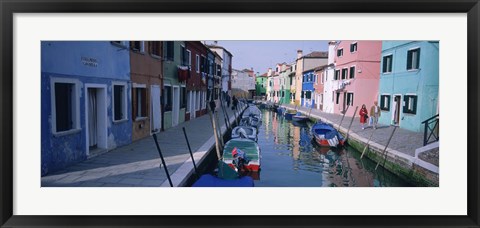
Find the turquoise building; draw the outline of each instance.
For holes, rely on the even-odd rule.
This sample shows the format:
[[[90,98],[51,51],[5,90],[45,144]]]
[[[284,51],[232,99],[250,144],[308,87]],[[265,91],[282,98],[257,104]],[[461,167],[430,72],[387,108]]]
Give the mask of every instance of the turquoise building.
[[[423,132],[424,127],[422,122],[438,114],[438,107],[439,101],[438,97],[439,83],[439,41],[383,41],[382,48],[379,91],[378,101],[381,111],[381,116],[378,123],[385,125],[397,125],[401,128],[417,132]],[[369,113],[371,108],[368,108],[374,104],[367,104]]]

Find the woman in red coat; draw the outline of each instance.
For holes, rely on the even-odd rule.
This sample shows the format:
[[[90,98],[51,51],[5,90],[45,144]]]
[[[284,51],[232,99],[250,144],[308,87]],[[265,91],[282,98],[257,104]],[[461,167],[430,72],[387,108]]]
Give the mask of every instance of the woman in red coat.
[[[360,118],[360,122],[362,126],[362,130],[365,129],[364,126],[368,119],[368,112],[366,108],[365,104],[363,104],[362,107],[359,112]]]

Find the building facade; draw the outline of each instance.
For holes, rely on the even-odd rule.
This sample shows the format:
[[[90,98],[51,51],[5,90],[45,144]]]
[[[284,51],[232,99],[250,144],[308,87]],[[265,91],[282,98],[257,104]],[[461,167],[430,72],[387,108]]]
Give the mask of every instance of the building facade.
[[[335,53],[337,41],[330,41],[328,44],[328,56],[327,67],[325,70],[324,90],[323,92],[324,96],[322,108],[322,111],[329,113],[334,113],[334,105],[335,91],[334,87],[335,61],[335,57],[336,53]]]
[[[379,93],[377,97],[380,107],[382,111],[379,123],[387,125],[392,124],[397,125],[402,128],[417,132],[424,132],[424,126],[420,123],[429,118],[438,114],[438,108],[439,98],[438,94],[439,84],[439,41],[384,41],[382,45],[380,72],[380,78]]]
[[[151,134],[160,132],[161,128],[161,88],[163,75],[162,62],[161,58],[162,54],[162,41],[130,41],[130,74],[132,85],[131,91],[132,97],[132,140],[134,141],[151,135]]]
[[[323,111],[324,97],[324,87],[326,76],[327,69],[327,65],[323,65],[323,66],[316,67],[314,70],[314,78],[315,76],[314,85],[314,95],[315,104],[314,108]]]
[[[326,52],[317,52],[319,51],[312,52],[304,56],[302,50],[297,51],[296,69],[295,80],[296,80],[295,85],[296,89],[295,94],[295,105],[301,105],[302,99],[303,77],[303,73],[311,70],[318,66],[323,65],[327,63],[328,53]]]
[[[239,70],[233,69],[232,72],[232,94],[236,96],[237,97],[241,97],[252,98],[252,93],[250,92],[255,90],[255,80],[248,71],[243,70]]]
[[[207,79],[204,73],[205,68],[201,64],[205,62],[206,57],[207,53],[207,47],[198,41],[185,41],[185,54],[183,55],[186,59],[184,61],[188,67],[188,78],[186,81],[186,102],[185,121],[190,120],[206,114],[206,109],[201,106],[201,100],[202,94],[205,94],[207,90]]]
[[[222,80],[221,84],[222,92],[222,96],[229,94],[231,97],[231,82],[232,64],[232,60],[233,56],[228,50],[221,46],[216,45],[218,44],[214,44],[212,45],[208,45],[209,49],[217,53],[222,59],[222,71]]]
[[[334,90],[334,113],[341,114],[346,113],[347,116],[358,116],[358,111],[354,114],[356,105],[359,110],[364,103],[367,107],[371,107],[378,96],[380,58],[382,41],[339,41],[335,50],[335,69],[333,86]]]
[[[267,74],[265,72],[264,74],[256,76],[255,82],[256,81],[255,85],[256,89],[256,96],[259,97],[263,97],[263,99],[266,99],[267,78]]]
[[[185,42],[181,41],[163,41],[164,62],[163,67],[164,76],[163,85],[163,108],[162,112],[163,120],[163,129],[167,129],[175,126],[185,121],[186,101],[186,81],[188,77],[188,64],[184,55],[186,51]]]
[[[302,77],[302,85],[301,102],[301,106],[309,108],[313,108],[315,105],[315,101],[314,92],[315,74],[314,69],[310,69],[312,70],[304,71]]]
[[[131,143],[132,139],[131,93],[130,72],[129,45],[127,41],[95,41],[90,42],[68,41],[41,41],[41,172],[41,176],[63,169],[68,166],[117,147]]]

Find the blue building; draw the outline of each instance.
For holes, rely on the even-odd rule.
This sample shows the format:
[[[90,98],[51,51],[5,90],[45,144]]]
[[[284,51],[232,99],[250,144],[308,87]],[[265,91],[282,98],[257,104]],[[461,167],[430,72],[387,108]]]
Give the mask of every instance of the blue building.
[[[301,101],[301,106],[310,108],[315,106],[315,101],[313,97],[314,92],[315,74],[313,68],[312,70],[304,71],[303,74],[302,88]]]
[[[41,176],[62,169],[67,166],[120,146],[131,143],[132,138],[130,69],[128,42],[120,41],[100,41],[96,42],[64,41],[41,41]]]
[[[379,104],[382,111],[379,123],[387,125],[397,125],[402,128],[417,132],[422,132],[424,128],[421,122],[435,116],[438,112],[439,66],[439,41],[383,41],[382,48],[379,91]]]

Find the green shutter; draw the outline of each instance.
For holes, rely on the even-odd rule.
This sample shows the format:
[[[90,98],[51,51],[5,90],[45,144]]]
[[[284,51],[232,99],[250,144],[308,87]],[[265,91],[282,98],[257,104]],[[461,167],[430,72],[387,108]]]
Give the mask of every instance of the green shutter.
[[[413,52],[412,51],[408,51],[407,56],[407,70],[413,69],[412,68],[412,56]]]
[[[411,96],[414,98],[413,101],[413,108],[412,113],[415,114],[416,114],[417,106],[417,98],[419,97],[415,96]]]

